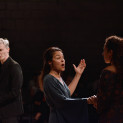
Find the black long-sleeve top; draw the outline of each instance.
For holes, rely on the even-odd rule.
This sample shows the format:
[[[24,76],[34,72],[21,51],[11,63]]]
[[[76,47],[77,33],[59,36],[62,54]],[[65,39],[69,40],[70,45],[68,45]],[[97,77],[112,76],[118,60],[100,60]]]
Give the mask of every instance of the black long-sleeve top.
[[[22,113],[23,111],[22,101],[21,90],[22,85],[23,81],[23,76],[22,71],[20,65],[16,62],[10,57],[1,65],[0,72],[0,118],[15,116],[16,116]]]

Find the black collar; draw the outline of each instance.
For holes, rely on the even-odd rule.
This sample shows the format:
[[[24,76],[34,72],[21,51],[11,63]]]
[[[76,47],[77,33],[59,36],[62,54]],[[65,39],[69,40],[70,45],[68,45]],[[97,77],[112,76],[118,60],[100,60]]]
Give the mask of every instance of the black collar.
[[[8,57],[6,61],[2,64],[1,65],[2,68],[5,68],[8,64],[11,59],[11,57]]]

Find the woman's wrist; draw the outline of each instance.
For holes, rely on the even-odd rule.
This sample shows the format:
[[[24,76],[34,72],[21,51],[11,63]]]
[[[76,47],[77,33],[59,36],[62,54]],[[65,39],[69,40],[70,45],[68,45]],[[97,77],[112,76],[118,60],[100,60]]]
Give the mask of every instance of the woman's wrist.
[[[79,78],[81,77],[82,73],[80,74],[81,73],[76,73],[75,76]]]

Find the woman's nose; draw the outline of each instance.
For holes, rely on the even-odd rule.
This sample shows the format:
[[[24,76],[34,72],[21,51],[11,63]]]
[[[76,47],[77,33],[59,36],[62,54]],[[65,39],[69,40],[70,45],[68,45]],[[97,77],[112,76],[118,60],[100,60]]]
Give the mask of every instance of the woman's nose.
[[[62,61],[63,62],[66,60],[63,58]]]

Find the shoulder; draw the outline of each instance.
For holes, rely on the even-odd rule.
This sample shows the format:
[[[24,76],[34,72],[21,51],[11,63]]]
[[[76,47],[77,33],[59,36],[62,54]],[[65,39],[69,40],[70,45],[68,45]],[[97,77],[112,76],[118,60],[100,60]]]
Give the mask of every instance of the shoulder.
[[[10,63],[14,65],[18,64],[19,66],[19,63],[15,61],[15,60],[10,57],[9,58]]]
[[[21,65],[20,67],[19,63],[14,60],[10,57],[9,64],[9,68],[12,74],[13,71],[14,73],[17,72],[22,72]]]
[[[109,66],[105,67],[107,68],[104,68],[103,72],[104,71],[112,73],[116,73],[117,71],[116,72],[116,67],[112,65]]]
[[[54,87],[57,86],[57,79],[56,81],[55,77],[51,76],[53,75],[48,74],[44,76],[43,83],[44,89],[46,86],[46,88],[50,87]]]
[[[10,61],[9,59],[10,63],[9,65],[11,66],[9,67],[16,67],[21,68],[18,62],[17,62],[10,57]]]
[[[116,69],[114,66],[109,66],[105,68],[104,68],[101,74],[101,78],[105,79],[112,78],[117,74]]]
[[[49,74],[48,74],[44,76],[43,83],[45,85],[51,83],[52,83],[53,79],[54,80],[53,76],[52,76]]]
[[[45,74],[43,81],[48,81],[54,78],[49,74],[47,74],[46,76]]]

